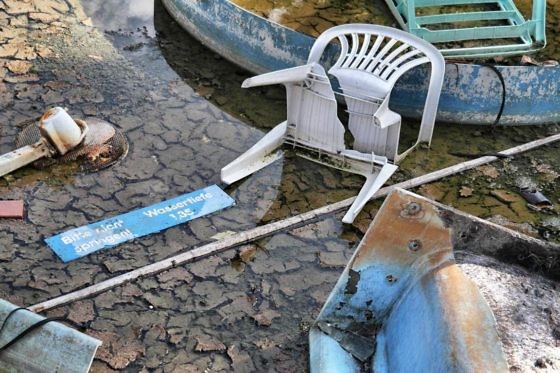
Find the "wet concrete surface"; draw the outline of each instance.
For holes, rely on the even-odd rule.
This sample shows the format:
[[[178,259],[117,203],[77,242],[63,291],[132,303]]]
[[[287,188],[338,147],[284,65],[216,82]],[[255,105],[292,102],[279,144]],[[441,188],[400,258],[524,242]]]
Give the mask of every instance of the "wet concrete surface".
[[[242,91],[239,87],[247,73],[207,51],[176,26],[157,1],[153,32],[147,19],[140,17],[128,25],[101,26],[104,13],[91,2],[85,6],[75,0],[0,0],[0,154],[12,150],[21,123],[39,116],[50,106],[65,106],[75,118],[94,116],[109,121],[125,134],[131,147],[126,158],[116,165],[96,173],[80,173],[75,164],[59,164],[46,169],[26,168],[0,179],[1,199],[25,199],[26,211],[24,220],[0,220],[0,297],[27,306],[75,290],[209,242],[218,233],[242,230],[307,211],[355,195],[362,184],[361,178],[315,165],[291,155],[225,190],[238,202],[233,208],[64,264],[42,241],[59,232],[154,203],[219,182],[219,169],[249,147],[284,116],[283,92],[278,87]],[[105,341],[91,371],[303,371],[307,369],[307,331],[380,203],[369,203],[352,227],[340,224],[341,213],[289,232],[280,233],[245,246],[121,286],[97,296],[49,311],[48,315],[63,315],[85,325],[86,332]],[[558,214],[560,192],[557,188],[559,144],[421,188],[421,193],[486,218],[503,217],[502,222],[553,241],[559,239]],[[420,150],[404,162],[395,182],[464,160],[448,154],[450,150],[469,152],[496,150],[558,132],[558,126],[518,129],[437,126],[431,150]],[[530,210],[515,192],[519,182],[535,182],[552,201],[555,209],[537,212]],[[523,371],[541,357],[549,368],[559,367],[558,358],[548,349],[552,342],[545,341],[533,353],[514,360]],[[533,299],[535,307],[555,309],[560,302],[555,286],[540,281],[533,288],[547,290],[545,300]],[[412,140],[417,125],[409,123],[403,142]],[[125,2],[115,2],[109,13],[126,12]],[[458,145],[450,140],[465,137],[465,131],[470,135]]]

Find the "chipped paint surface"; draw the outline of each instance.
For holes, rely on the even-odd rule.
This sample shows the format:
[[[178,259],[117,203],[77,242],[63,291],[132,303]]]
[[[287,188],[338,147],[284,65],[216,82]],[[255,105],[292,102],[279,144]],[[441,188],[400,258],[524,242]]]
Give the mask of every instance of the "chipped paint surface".
[[[103,342],[58,322],[49,322],[39,328],[4,351],[0,360],[0,372],[62,372],[75,373],[88,372],[98,348]],[[0,298],[0,320],[2,320],[2,334],[0,338],[0,345],[4,346],[24,330],[45,319],[44,317],[27,310],[20,310],[9,316],[12,311],[19,307]]]
[[[175,19],[189,32],[214,51],[235,63],[255,73],[261,73],[304,64],[314,39],[253,14],[226,0],[212,1],[161,0]],[[446,69],[446,75],[439,104],[438,121],[466,124],[492,124],[498,114],[502,100],[502,85],[496,72],[484,65],[449,63]],[[496,66],[505,81],[506,99],[500,124],[513,125],[525,125],[555,123],[560,121],[560,67],[532,66]],[[407,117],[420,118],[424,103],[424,94],[417,93],[427,91],[428,70],[420,67],[403,76],[392,92],[391,104],[394,109]]]
[[[189,32],[214,51],[235,63],[255,73],[262,73],[290,66],[305,64],[307,57],[308,50],[314,39],[279,25],[272,23],[265,19],[251,14],[228,1],[208,1],[164,0],[163,3],[173,17]]]
[[[440,210],[428,201],[398,189],[387,198],[326,302],[310,335],[311,369],[315,372],[330,371],[334,365],[339,372],[357,372],[363,364],[372,366],[375,372],[445,371],[452,372],[506,372],[507,365],[496,330],[496,323],[492,312],[475,285],[455,264],[452,243],[452,233],[440,216]]]

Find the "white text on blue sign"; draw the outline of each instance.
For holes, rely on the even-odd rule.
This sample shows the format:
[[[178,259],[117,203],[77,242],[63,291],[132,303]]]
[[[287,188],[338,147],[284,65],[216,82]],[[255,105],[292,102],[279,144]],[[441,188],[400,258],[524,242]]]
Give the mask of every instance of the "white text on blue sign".
[[[203,189],[170,199],[151,206],[132,211],[121,215],[74,229],[46,239],[47,243],[60,258],[65,262],[73,260],[104,248],[111,247],[138,237],[142,237],[214,212],[230,206],[234,204],[234,200],[225,193],[216,185],[212,185]]]

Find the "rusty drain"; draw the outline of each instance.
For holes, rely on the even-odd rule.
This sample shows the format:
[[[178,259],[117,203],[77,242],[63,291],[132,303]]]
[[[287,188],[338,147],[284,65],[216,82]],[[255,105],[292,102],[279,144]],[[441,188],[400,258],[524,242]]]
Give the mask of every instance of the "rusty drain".
[[[41,169],[47,168],[54,164],[63,163],[78,162],[82,172],[92,172],[100,170],[114,164],[126,156],[128,149],[128,143],[124,135],[108,122],[93,117],[89,117],[84,120],[75,119],[76,123],[80,125],[87,123],[88,130],[84,137],[83,141],[79,145],[62,155],[55,157],[43,158],[39,159],[31,164],[35,167]],[[38,125],[39,119],[34,119],[21,124],[22,130],[17,136],[16,141],[17,147],[33,144],[41,139],[41,132]]]

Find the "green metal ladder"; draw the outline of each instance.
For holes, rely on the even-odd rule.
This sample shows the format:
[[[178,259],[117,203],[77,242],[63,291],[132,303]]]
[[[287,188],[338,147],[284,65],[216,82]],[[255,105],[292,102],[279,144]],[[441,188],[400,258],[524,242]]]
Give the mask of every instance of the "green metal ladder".
[[[391,11],[403,29],[435,45],[446,58],[476,58],[498,56],[508,56],[529,53],[543,48],[546,44],[545,27],[546,0],[533,0],[532,9],[532,18],[526,21],[512,0],[385,0]],[[473,11],[458,11],[457,7],[486,8]],[[464,27],[466,22],[476,25],[475,27]],[[465,42],[465,46],[456,46],[461,42]]]

